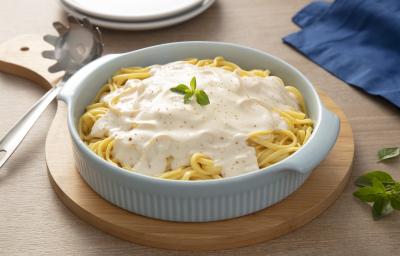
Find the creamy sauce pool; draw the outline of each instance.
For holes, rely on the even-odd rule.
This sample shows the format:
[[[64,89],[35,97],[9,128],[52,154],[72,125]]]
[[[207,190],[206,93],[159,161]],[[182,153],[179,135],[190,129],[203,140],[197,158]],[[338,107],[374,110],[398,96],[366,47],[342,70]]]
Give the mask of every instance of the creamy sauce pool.
[[[92,128],[91,135],[100,138],[106,135],[115,137],[113,156],[122,163],[129,166],[136,171],[151,176],[159,176],[165,171],[167,158],[173,156],[172,167],[174,169],[189,164],[191,155],[198,152],[206,154],[213,159],[215,164],[222,167],[222,173],[224,177],[234,176],[259,169],[254,148],[247,145],[246,141],[250,132],[269,129],[288,129],[285,121],[273,109],[299,109],[298,104],[293,96],[285,90],[282,80],[274,75],[265,78],[257,77],[240,77],[238,74],[214,67],[200,67],[182,62],[175,62],[165,65],[155,65],[151,67],[151,77],[143,80],[130,80],[126,82],[125,86],[103,97],[101,102],[110,102],[112,98],[122,93],[120,100],[110,111],[96,122]],[[203,89],[209,96],[210,104],[203,106],[197,104],[195,98],[188,104],[183,104],[183,96],[170,91],[170,88],[182,83],[188,85],[195,75],[198,89]]]

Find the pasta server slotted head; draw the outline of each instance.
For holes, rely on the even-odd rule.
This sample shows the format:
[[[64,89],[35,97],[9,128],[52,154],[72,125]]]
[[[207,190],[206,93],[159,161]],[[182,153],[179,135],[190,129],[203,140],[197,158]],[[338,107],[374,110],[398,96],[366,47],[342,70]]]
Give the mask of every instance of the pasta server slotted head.
[[[46,108],[58,94],[67,80],[79,69],[93,60],[101,56],[103,49],[103,45],[100,30],[92,25],[86,18],[81,21],[76,19],[68,15],[69,27],[65,26],[59,22],[54,22],[53,25],[59,34],[58,36],[46,35],[43,39],[50,44],[54,46],[54,50],[42,52],[42,56],[51,59],[58,61],[48,69],[50,73],[65,71],[63,78],[50,90],[35,103],[25,114],[5,135],[0,141],[0,166],[1,168],[18,146],[34,124]]]

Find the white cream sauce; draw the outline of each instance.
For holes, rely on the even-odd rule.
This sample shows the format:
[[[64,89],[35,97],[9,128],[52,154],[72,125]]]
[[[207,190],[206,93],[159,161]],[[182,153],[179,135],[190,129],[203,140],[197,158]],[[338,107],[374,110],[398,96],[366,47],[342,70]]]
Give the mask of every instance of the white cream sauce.
[[[198,152],[204,153],[213,159],[216,165],[222,166],[223,176],[229,177],[253,171],[259,169],[254,148],[246,144],[249,132],[268,129],[287,129],[286,123],[273,109],[299,109],[298,104],[293,96],[285,90],[282,80],[274,75],[265,78],[257,77],[240,77],[238,74],[214,67],[200,67],[182,62],[174,62],[164,65],[155,65],[151,67],[152,77],[142,80],[130,80],[126,82],[125,86],[103,97],[100,101],[109,102],[113,98],[129,88],[121,97],[119,102],[113,107],[118,111],[110,111],[96,122],[92,128],[91,135],[100,138],[106,135],[116,137],[113,153],[115,158],[139,172],[147,175],[158,176],[164,172],[166,165],[166,157],[173,156],[172,168],[188,165],[191,155]],[[183,96],[169,90],[181,83],[189,85],[190,81],[195,75],[198,89],[203,89],[209,96],[210,104],[203,106],[197,104],[195,98],[188,104],[183,104]]]

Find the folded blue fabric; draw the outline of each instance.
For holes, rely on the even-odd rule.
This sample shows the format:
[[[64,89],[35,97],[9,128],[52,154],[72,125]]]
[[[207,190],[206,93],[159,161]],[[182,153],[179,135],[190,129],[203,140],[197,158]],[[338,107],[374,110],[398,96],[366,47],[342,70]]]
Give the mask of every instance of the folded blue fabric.
[[[345,82],[358,87],[373,95],[378,95],[383,97],[400,108],[400,0],[337,0],[331,4],[320,1],[311,3],[293,17],[294,22],[304,29],[283,38],[284,42],[292,46],[316,63]]]

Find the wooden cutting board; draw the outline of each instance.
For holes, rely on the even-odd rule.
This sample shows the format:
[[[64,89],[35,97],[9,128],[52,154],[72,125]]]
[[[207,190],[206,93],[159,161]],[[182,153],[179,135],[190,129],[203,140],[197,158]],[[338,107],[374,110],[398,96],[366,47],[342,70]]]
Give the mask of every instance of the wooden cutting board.
[[[303,186],[283,201],[259,212],[242,217],[224,221],[201,223],[180,223],[156,220],[140,216],[121,209],[107,202],[94,192],[84,181],[75,169],[66,121],[66,107],[64,103],[58,101],[58,108],[53,122],[49,130],[46,142],[46,158],[50,182],[62,202],[78,216],[103,231],[131,242],[153,247],[178,250],[210,250],[240,247],[269,240],[285,234],[300,227],[319,215],[335,201],[342,191],[349,178],[354,154],[354,141],[351,127],[341,109],[327,96],[320,92],[321,97],[327,107],[339,116],[341,121],[341,130],[336,144],[325,160],[315,169]],[[47,73],[47,67],[53,64],[51,60],[47,60],[40,57],[40,51],[51,48],[41,41],[41,36],[29,35],[17,38],[0,45],[0,70],[24,77],[34,81],[45,88],[50,88],[59,78],[61,74],[51,74]]]

